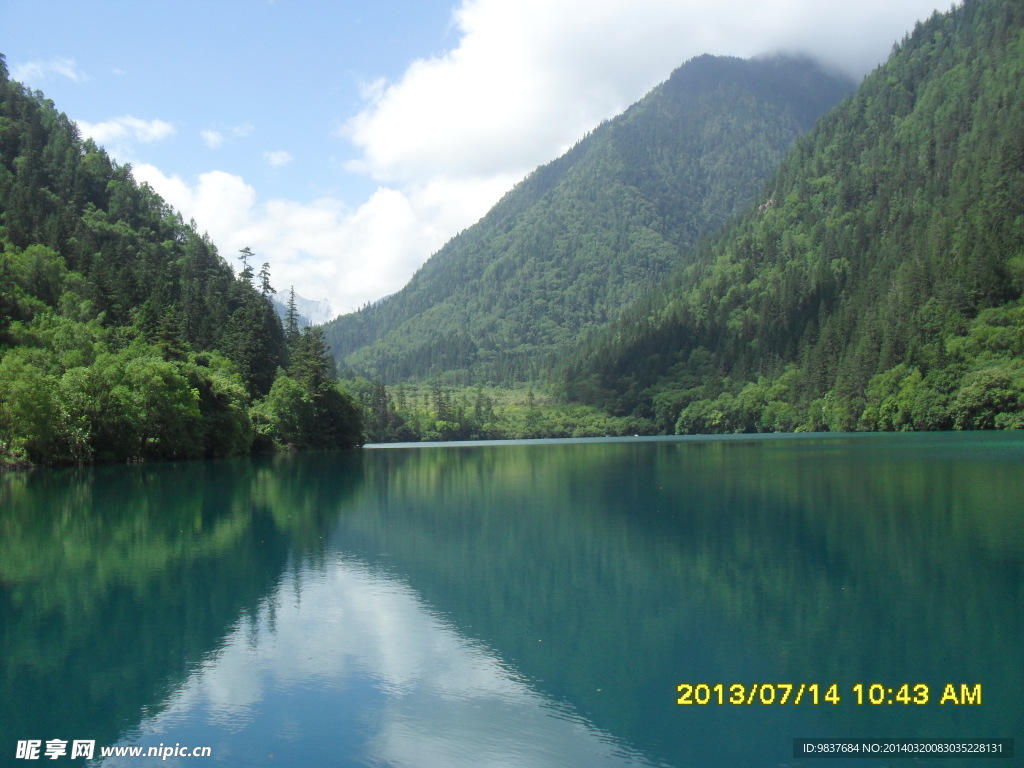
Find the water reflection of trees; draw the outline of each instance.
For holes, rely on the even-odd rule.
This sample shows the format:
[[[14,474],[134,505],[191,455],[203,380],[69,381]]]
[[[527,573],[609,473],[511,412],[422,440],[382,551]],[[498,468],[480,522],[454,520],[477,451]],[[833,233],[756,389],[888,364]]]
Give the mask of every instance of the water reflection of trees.
[[[0,742],[8,745],[25,738],[91,738],[102,744],[113,743],[138,722],[142,712],[158,710],[169,693],[212,651],[241,616],[254,613],[277,584],[291,558],[321,558],[324,532],[358,482],[359,456],[335,454],[34,472],[0,479],[0,661],[6,693],[0,701]]]
[[[702,731],[791,736],[812,721],[829,728],[909,735],[1011,731],[1022,715],[1017,693],[1024,685],[1019,657],[1006,659],[1022,632],[1021,450],[1013,435],[901,436],[876,437],[662,442],[396,449],[9,475],[0,482],[0,666],[8,695],[0,699],[0,734],[4,739],[84,737],[111,744],[155,709],[246,615],[255,616],[293,562],[323,567],[336,549],[402,578],[462,634],[481,642],[540,691],[587,717],[605,731],[674,762],[705,758],[688,738]],[[976,713],[946,708],[707,708],[682,715],[673,696],[675,682],[729,682],[741,675],[744,681],[982,682],[986,705]],[[747,758],[738,739],[736,760]]]
[[[1024,497],[1020,441],[1005,437],[912,435],[877,438],[631,443],[485,448],[387,449],[370,464],[360,500],[342,522],[339,541],[398,571],[459,628],[488,645],[553,697],[570,702],[602,728],[639,744],[653,731],[682,733],[680,709],[669,706],[676,681],[715,682],[742,670],[747,680],[866,682],[985,682],[989,702],[981,720],[951,708],[875,710],[853,706],[813,713],[762,707],[756,716],[765,731],[787,732],[808,719],[902,735],[938,735],[980,722],[1010,727],[1022,711],[1015,695],[1024,685],[1024,670],[1006,657],[1021,635],[1023,535],[1017,499]],[[746,715],[703,712],[689,722],[735,729]]]

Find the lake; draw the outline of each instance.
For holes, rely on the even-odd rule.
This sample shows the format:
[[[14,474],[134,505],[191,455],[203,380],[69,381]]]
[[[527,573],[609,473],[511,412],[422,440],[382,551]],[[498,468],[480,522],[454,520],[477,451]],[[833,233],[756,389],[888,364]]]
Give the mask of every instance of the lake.
[[[26,765],[32,741],[45,764],[145,765],[138,757],[101,757],[101,747],[211,748],[207,758],[169,756],[162,765],[293,766],[559,766],[912,766],[906,758],[811,759],[794,757],[794,739],[1012,739],[1024,750],[1024,433],[992,433],[655,438],[373,447],[346,453],[281,455],[248,459],[39,471],[0,478],[0,765]],[[75,740],[94,743],[93,759],[72,759]],[[1023,765],[1020,753],[982,765]],[[963,765],[963,759],[933,758],[927,766]]]

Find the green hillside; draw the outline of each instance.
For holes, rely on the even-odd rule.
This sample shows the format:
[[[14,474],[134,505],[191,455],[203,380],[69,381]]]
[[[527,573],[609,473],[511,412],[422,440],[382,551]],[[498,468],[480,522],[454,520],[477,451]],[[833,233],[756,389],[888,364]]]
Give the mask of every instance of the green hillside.
[[[578,400],[653,419],[660,431],[685,433],[814,430],[962,429],[1024,427],[1024,77],[1024,5],[1017,0],[972,0],[917,25],[885,64],[867,78],[854,96],[829,114],[791,150],[757,202],[743,218],[698,248],[691,261],[593,342],[579,350],[566,370],[567,391]]]
[[[680,67],[669,79],[619,117],[601,125],[562,157],[537,170],[510,192],[479,223],[458,235],[428,261],[402,291],[372,306],[328,323],[324,333],[337,358],[352,372],[391,383],[440,376],[449,384],[500,383],[542,378],[555,360],[652,288],[706,234],[749,206],[796,137],[809,130],[820,116],[853,89],[851,83],[825,73],[808,60],[785,58],[750,60],[702,56]]]
[[[147,186],[135,183],[130,166],[116,164],[43,95],[9,79],[4,57],[0,54],[0,465],[165,459],[231,455],[274,444],[327,447],[361,442],[359,417],[350,398],[333,387],[333,365],[319,332],[283,328],[271,304],[272,289],[267,264],[257,273],[247,248],[238,277],[212,244]]]
[[[852,86],[805,60],[698,57],[618,118],[599,126],[562,157],[530,174],[483,218],[432,256],[401,292],[323,328],[300,329],[294,312],[277,317],[268,267],[246,249],[238,276],[207,238],[89,139],[42,94],[10,80],[0,55],[0,466],[223,456],[274,447],[333,447],[360,443],[364,423],[376,439],[819,430],[991,429],[1024,427],[1024,7],[1016,0],[970,0],[917,26],[848,99]],[[335,384],[328,344],[351,375],[363,408]]]

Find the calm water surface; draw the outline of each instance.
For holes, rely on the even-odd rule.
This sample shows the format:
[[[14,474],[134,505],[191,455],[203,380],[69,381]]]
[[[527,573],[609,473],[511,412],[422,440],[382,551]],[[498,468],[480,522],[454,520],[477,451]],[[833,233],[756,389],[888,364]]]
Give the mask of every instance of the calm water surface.
[[[18,740],[95,740],[94,766],[136,766],[153,760],[99,757],[101,746],[209,745],[212,758],[161,760],[164,765],[288,766],[712,766],[905,766],[915,761],[794,759],[794,737],[1015,738],[1018,757],[981,763],[995,767],[1024,764],[1024,434],[970,434],[576,441],[368,448],[359,452],[19,474],[0,478],[0,765],[40,764],[15,758]],[[745,683],[837,685],[840,703],[677,706],[677,684]],[[927,704],[867,703],[872,684],[930,686]],[[939,703],[946,684],[981,686],[981,704]],[[964,761],[934,759],[926,766],[963,765]]]

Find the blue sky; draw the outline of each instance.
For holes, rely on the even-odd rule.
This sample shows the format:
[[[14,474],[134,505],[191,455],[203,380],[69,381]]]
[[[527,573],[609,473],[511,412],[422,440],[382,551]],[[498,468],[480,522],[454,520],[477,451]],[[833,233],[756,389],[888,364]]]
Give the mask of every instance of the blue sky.
[[[398,290],[442,243],[480,218],[510,187],[537,166],[557,157],[597,123],[622,111],[689,58],[704,53],[746,56],[778,51],[808,53],[859,78],[880,62],[916,21],[950,5],[929,0],[863,0],[853,3],[812,0],[379,0],[368,2],[313,0],[4,0],[0,5],[0,48],[13,78],[42,91],[114,156],[211,236],[227,259],[246,245],[271,266],[272,281],[280,292],[292,285],[306,298],[328,301],[338,314]]]
[[[364,105],[361,87],[382,77],[397,79],[412,60],[438,53],[455,42],[450,27],[451,3],[444,1],[350,3],[229,0],[193,2],[103,0],[93,3],[47,0],[6,0],[0,6],[0,27],[9,69],[32,87],[41,89],[74,119],[95,125],[127,114],[146,121],[163,120],[172,123],[175,131],[164,139],[149,142],[132,158],[191,177],[215,167],[238,173],[275,196],[301,199],[312,194],[337,194],[353,205],[373,186],[360,175],[344,173],[344,163],[357,155],[352,145],[335,135],[337,128]],[[263,153],[287,151],[293,160],[276,167],[267,162]],[[203,141],[202,131],[219,133],[224,142],[214,147]],[[62,62],[76,74],[73,78],[45,65]]]

